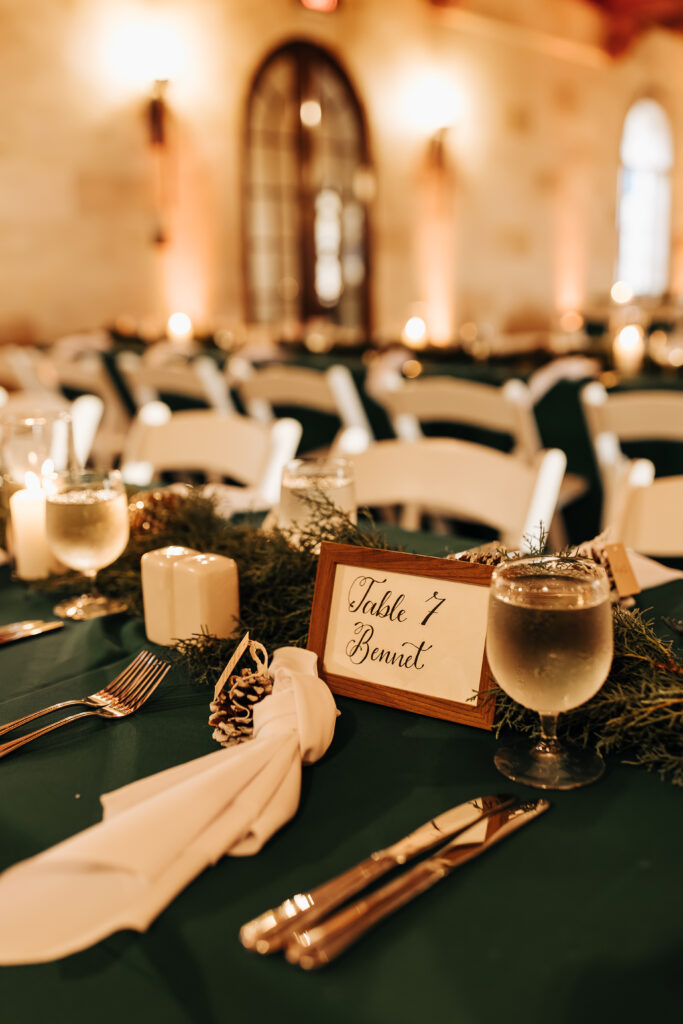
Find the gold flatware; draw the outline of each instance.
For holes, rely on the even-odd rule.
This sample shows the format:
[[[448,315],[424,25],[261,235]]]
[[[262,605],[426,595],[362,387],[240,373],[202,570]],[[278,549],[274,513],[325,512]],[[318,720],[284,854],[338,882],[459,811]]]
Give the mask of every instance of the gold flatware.
[[[240,939],[245,948],[264,954],[274,952],[282,948],[296,931],[303,931],[392,869],[431,849],[482,819],[515,803],[514,797],[507,795],[495,795],[476,798],[452,808],[434,818],[389,847],[375,852],[366,859],[335,878],[306,893],[299,893],[284,901],[280,906],[269,910],[241,927]]]
[[[128,716],[138,710],[149,698],[171,668],[171,664],[144,650],[118,677],[100,691],[87,697],[61,702],[3,726],[0,732],[5,733],[42,715],[72,705],[85,705],[90,709],[70,716],[0,745],[1,758],[35,739],[69,723],[85,717],[119,718]]]
[[[511,806],[487,817],[485,821],[478,822],[460,834],[437,852],[365,898],[351,904],[311,929],[295,932],[288,941],[285,951],[287,960],[305,969],[317,968],[333,960],[359,938],[383,919],[435,884],[459,866],[483,852],[545,811],[550,805],[544,798],[535,801]],[[482,839],[482,827],[486,833]]]
[[[27,620],[0,626],[0,644],[8,643],[17,640],[37,635],[57,629],[63,628],[64,624],[62,621]]]

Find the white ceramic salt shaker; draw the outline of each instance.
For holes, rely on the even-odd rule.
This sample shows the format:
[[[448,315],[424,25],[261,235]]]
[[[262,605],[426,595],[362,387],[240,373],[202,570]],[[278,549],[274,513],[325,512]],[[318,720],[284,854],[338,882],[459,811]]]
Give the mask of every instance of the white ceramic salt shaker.
[[[172,646],[177,635],[175,629],[173,578],[173,566],[183,559],[197,555],[196,550],[181,546],[170,546],[146,552],[141,559],[141,574],[145,629],[148,640],[158,644]]]
[[[183,639],[204,632],[219,637],[229,637],[234,633],[239,615],[239,587],[237,563],[232,559],[221,555],[198,554],[177,560],[173,564],[174,624],[176,638]]]

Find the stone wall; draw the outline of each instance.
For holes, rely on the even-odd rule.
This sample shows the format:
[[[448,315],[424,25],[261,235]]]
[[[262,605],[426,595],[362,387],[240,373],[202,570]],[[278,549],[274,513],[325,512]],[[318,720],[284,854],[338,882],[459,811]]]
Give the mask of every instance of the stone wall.
[[[254,72],[271,50],[290,39],[306,39],[329,49],[346,69],[366,114],[377,188],[371,209],[373,330],[378,337],[396,336],[417,303],[444,303],[449,330],[465,319],[524,322],[595,301],[609,291],[616,252],[615,210],[619,139],[624,115],[634,99],[646,94],[658,97],[671,118],[677,152],[683,142],[683,37],[652,30],[619,60],[610,59],[599,46],[604,23],[595,8],[578,0],[471,0],[446,9],[421,0],[343,0],[332,16],[309,13],[293,0],[147,0],[0,0],[0,340],[51,339],[70,331],[99,326],[122,314],[160,319],[179,308],[196,318],[238,323],[244,315],[241,246],[241,151],[245,102]],[[430,139],[439,128],[448,229],[431,234],[424,202],[424,170]],[[155,79],[167,78],[168,142],[163,160],[150,144],[146,110]],[[683,160],[675,169],[671,289],[683,293]],[[169,238],[163,246],[154,241],[161,227]],[[158,42],[144,43],[151,24]]]

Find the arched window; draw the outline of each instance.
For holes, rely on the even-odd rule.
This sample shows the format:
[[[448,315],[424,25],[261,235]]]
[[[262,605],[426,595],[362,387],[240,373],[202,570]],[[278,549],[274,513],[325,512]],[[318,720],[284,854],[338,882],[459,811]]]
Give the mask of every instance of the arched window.
[[[617,278],[628,283],[636,296],[659,296],[668,289],[671,227],[671,188],[670,173],[673,163],[672,134],[667,116],[660,104],[651,99],[640,99],[630,108],[625,119],[620,148],[621,164],[619,190],[618,223],[619,240]]]
[[[360,336],[368,333],[368,232],[366,202],[369,177],[365,128],[361,109],[345,74],[331,56],[311,44],[296,42],[279,49],[266,60],[255,77],[247,106],[244,190],[247,317],[252,322],[273,324],[322,318]]]

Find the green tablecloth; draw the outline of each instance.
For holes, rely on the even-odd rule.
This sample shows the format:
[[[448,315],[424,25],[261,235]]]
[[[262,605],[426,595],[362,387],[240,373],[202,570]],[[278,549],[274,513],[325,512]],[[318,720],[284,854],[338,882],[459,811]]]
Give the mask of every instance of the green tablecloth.
[[[8,1024],[30,1024],[47,1019],[75,1024],[161,1021],[165,1024],[285,1021],[370,1024],[413,1024],[416,1018],[467,1024],[540,1021],[551,1023],[678,1020],[681,1002],[681,790],[640,769],[609,761],[604,779],[587,789],[551,795],[551,811],[405,908],[327,969],[307,975],[277,957],[265,959],[243,951],[236,936],[241,923],[293,893],[321,882],[440,811],[472,796],[498,791],[533,792],[502,780],[491,763],[497,740],[489,733],[338,697],[341,713],[332,747],[320,763],[305,770],[300,812],[256,857],[224,859],[189,886],[143,935],[125,931],[80,954],[47,965],[0,969],[0,1016]],[[208,693],[193,689],[177,668],[139,715],[120,722],[85,721],[59,732],[0,762],[0,869],[39,851],[100,819],[99,794],[133,779],[216,749],[207,726]],[[0,722],[62,698],[95,691],[145,643],[143,623],[120,616],[88,623],[67,625],[64,630],[1,648]],[[15,583],[0,571],[0,623],[50,613],[50,601]],[[674,583],[645,594],[641,603],[683,617],[683,584]],[[416,548],[433,552],[442,541],[416,536]]]

